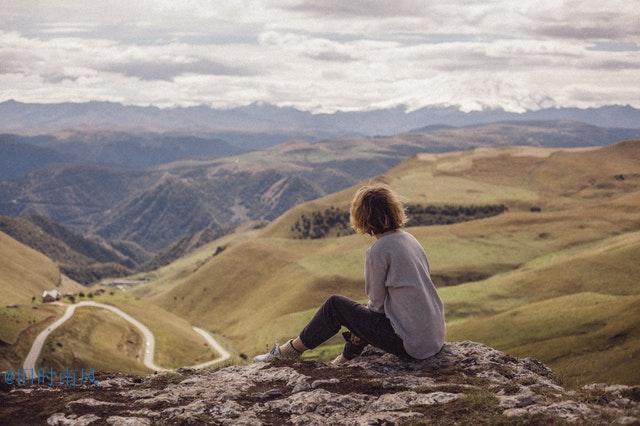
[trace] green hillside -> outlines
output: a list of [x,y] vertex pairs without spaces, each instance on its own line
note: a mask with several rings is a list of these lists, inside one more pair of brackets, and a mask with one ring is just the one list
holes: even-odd
[[[407,160],[381,176],[409,202],[428,204],[505,204],[509,210],[497,216],[449,225],[408,227],[427,249],[436,283],[457,284],[439,288],[446,308],[450,339],[470,338],[522,355],[536,356],[555,367],[568,382],[575,383],[598,380],[638,383],[638,377],[620,372],[633,371],[634,361],[628,358],[640,342],[636,330],[622,327],[639,323],[638,311],[629,310],[639,292],[636,283],[640,273],[632,264],[640,221],[640,142],[630,141],[599,149],[562,150],[535,148],[481,149],[451,154],[420,154]],[[198,265],[186,261],[157,271],[152,282],[138,288],[134,292],[199,325],[203,325],[228,338],[233,350],[256,353],[275,341],[297,333],[321,302],[333,292],[363,300],[363,251],[373,240],[357,235],[311,239],[297,239],[292,228],[301,216],[332,207],[346,209],[355,187],[294,207],[252,238],[227,236],[226,249],[216,256],[200,257]],[[530,331],[539,329],[541,334],[534,344]],[[613,366],[605,361],[614,356],[620,361]],[[568,312],[564,317],[558,306],[567,306]],[[612,309],[603,309],[602,301],[608,301]],[[572,338],[576,347],[567,349]],[[338,349],[330,347],[325,356]]]
[[[143,339],[138,330],[119,316],[100,308],[82,307],[77,309],[74,316],[53,332],[47,341],[39,360],[41,365],[64,366],[72,365],[77,368],[94,368],[100,371],[125,372],[132,374],[146,374],[150,372],[142,362],[142,351]],[[217,355],[191,327],[187,321],[146,301],[140,301],[124,292],[114,292],[114,294],[107,293],[101,296],[94,296],[92,300],[114,305],[131,315],[150,329],[155,338],[156,349],[154,359],[157,365],[166,368],[175,368],[197,364],[214,359]]]
[[30,304],[33,296],[39,298],[43,291],[55,288],[62,292],[75,291],[84,288],[62,275],[57,265],[44,255],[12,238],[4,233],[0,232],[0,290],[0,301],[1,305],[12,304]]
[[95,237],[83,236],[75,233],[45,217],[35,215],[27,217],[18,217],[0,216],[0,230],[26,245],[42,253],[58,263],[63,273],[78,282],[86,284],[96,281],[104,277],[124,276],[132,273],[132,268],[137,266],[135,261],[114,248],[108,243]]
[[[25,163],[28,167],[12,180],[0,180],[0,215],[21,216],[37,215],[47,217],[75,231],[100,235],[115,249],[139,265],[152,261],[140,270],[156,267],[174,259],[192,246],[184,238],[198,240],[198,235],[207,230],[216,237],[233,231],[235,227],[248,221],[272,221],[295,205],[351,186],[364,179],[383,173],[408,157],[420,153],[452,152],[481,147],[508,147],[515,143],[534,147],[602,146],[622,138],[639,135],[637,130],[602,128],[571,121],[539,121],[490,123],[460,128],[429,128],[392,136],[338,137],[309,141],[290,138],[288,142],[246,152],[244,142],[235,144],[239,150],[215,138],[106,132],[71,133],[62,138],[44,135],[36,138],[24,138],[14,135],[4,135],[9,142],[18,142],[30,149],[11,151],[9,163]],[[477,186],[467,187],[468,182],[449,180],[445,203],[474,204],[473,191],[501,190],[500,184],[476,182]],[[31,146],[52,148],[64,154],[66,165],[30,159]],[[456,188],[471,191],[462,194],[460,202],[452,197],[451,190]],[[502,188],[517,192],[511,195],[527,199],[527,193],[518,193],[515,188]],[[258,138],[263,142],[270,137],[264,135]]]
[[[78,295],[92,293],[93,289],[88,289],[63,275],[56,263],[39,252],[0,232],[0,339],[0,370],[21,366],[35,338],[44,328],[62,315],[66,307],[40,303],[43,290],[56,289],[62,293],[74,293],[77,301],[83,298]],[[91,367],[106,371],[124,371],[136,374],[148,373],[140,359],[142,338],[131,325],[112,313],[94,308],[80,308],[73,317],[52,333],[48,339],[40,358],[42,365],[53,367],[62,366]],[[123,292],[111,291],[100,296],[93,296],[91,300],[107,302],[117,306],[145,324],[154,334],[156,341],[156,360],[159,365],[170,368],[196,364],[215,358],[217,354],[207,346],[201,336],[195,333],[187,321],[147,301],[142,301]],[[68,254],[68,247],[64,246],[63,254]]]
[[41,354],[38,364],[56,369],[63,369],[72,366],[78,371],[93,368],[97,371],[104,372],[111,372],[118,371],[133,374],[149,374],[150,372],[144,365],[142,361],[142,353],[143,341],[142,337],[133,326],[121,318],[101,309],[84,308],[77,311],[71,319],[61,327],[57,329],[49,336]]
[[15,367],[19,365],[28,352],[32,341],[38,333],[58,316],[62,314],[62,307],[48,305],[32,304],[33,296],[39,302],[43,290],[57,289],[62,292],[77,291],[83,287],[61,274],[56,264],[40,253],[24,245],[0,231],[0,370],[11,366]]

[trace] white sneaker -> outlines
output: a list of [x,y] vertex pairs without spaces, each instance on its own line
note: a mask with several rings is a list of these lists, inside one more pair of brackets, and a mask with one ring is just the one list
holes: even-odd
[[332,366],[336,366],[344,364],[348,362],[349,360],[345,358],[342,354],[339,354],[331,363]]
[[278,359],[285,359],[280,350],[278,342],[277,344],[276,342],[271,350],[271,351],[265,354],[255,356],[254,358],[254,362],[269,362]]

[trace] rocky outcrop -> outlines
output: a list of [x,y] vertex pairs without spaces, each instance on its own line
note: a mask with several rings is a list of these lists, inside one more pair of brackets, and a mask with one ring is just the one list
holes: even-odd
[[443,424],[511,424],[561,424],[565,423],[612,424],[640,424],[640,387],[594,384],[578,390],[567,390],[559,385],[548,368],[532,358],[517,359],[475,342],[449,342],[438,355],[422,362],[402,362],[393,356],[369,348],[359,359],[336,368],[319,362],[284,362],[231,366],[214,371],[188,370],[145,377],[112,376],[103,378],[100,387],[56,388],[7,388],[1,394],[0,423],[23,423],[27,420],[55,425],[87,425],[92,424],[141,425],[158,423],[179,424],[324,424],[350,424],[354,425],[418,423]]

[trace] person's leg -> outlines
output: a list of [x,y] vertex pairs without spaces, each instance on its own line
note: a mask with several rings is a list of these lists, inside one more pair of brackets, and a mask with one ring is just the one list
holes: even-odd
[[291,340],[291,344],[295,350],[301,353],[307,350],[308,349],[304,344],[300,338],[299,336],[294,339]]
[[343,296],[334,295],[328,298],[309,323],[300,334],[299,339],[306,348],[312,349],[320,345],[338,332],[342,326],[348,327],[349,331],[363,341],[360,345],[355,345],[361,348],[353,348],[347,342],[346,351],[342,354],[348,359],[356,355],[348,349],[362,350],[366,344],[370,344],[400,357],[408,357],[400,339],[396,334],[389,321],[383,313],[373,312],[365,306]]
[[359,354],[366,345],[370,344],[402,358],[410,358],[403,346],[401,338],[396,335],[389,321],[383,313],[373,312],[365,306],[343,296],[331,295],[324,303],[297,338],[293,339],[282,345],[275,345],[269,353],[256,356],[253,361],[268,361],[274,359],[297,359],[304,350],[315,348],[336,334],[343,325],[349,329],[351,333],[361,340],[358,344],[354,343],[345,345],[343,355],[345,359],[350,359]]

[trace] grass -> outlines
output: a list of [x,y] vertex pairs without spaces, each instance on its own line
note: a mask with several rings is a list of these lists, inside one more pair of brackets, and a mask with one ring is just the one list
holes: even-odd
[[529,356],[533,354],[542,361],[552,365],[566,384],[572,386],[595,382],[608,382],[628,384],[637,384],[640,380],[640,362],[636,355],[640,349],[640,327],[637,320],[640,314],[640,296],[609,296],[596,293],[579,293],[525,305],[487,318],[476,318],[449,326],[449,338],[454,340],[472,337],[502,349],[516,356]]
[[[2,369],[19,367],[29,350],[31,342],[39,332],[57,316],[61,314],[61,309],[54,306],[45,306],[39,302],[43,290],[57,289],[61,292],[74,291],[83,287],[62,275],[55,263],[45,256],[8,236],[0,231],[0,365]],[[35,295],[36,303],[31,302]],[[7,307],[12,305],[19,305],[16,307]]]
[[166,368],[174,368],[193,365],[216,358],[218,354],[209,347],[201,336],[194,331],[186,320],[151,303],[138,299],[127,293],[117,292],[112,295],[107,294],[93,298],[97,302],[106,303],[116,306],[131,315],[149,328],[154,335],[156,344],[155,363]]
[[[292,314],[317,307],[330,293],[342,293],[355,298],[363,298],[362,270],[364,249],[370,241],[360,235],[323,240],[291,240],[279,238],[264,238],[241,244],[225,252],[173,287],[172,291],[162,295],[158,300],[167,309],[176,309],[177,314],[187,316],[192,321],[207,321],[217,326],[227,324],[223,329],[233,339],[233,333],[246,334],[249,340],[257,340],[263,348],[268,336],[285,337],[305,323],[305,316]],[[471,224],[409,229],[422,241],[429,254],[434,273],[444,273],[466,269],[500,275],[536,259],[576,246],[593,242],[591,233],[572,232],[566,223],[571,221],[571,216],[555,217],[525,213],[513,213]],[[460,292],[471,292],[478,301],[489,298],[485,288],[457,286],[441,290],[449,307],[463,315],[493,312],[496,307],[459,298]],[[604,222],[598,231],[601,236],[615,232],[614,226]],[[227,299],[228,304],[212,310],[208,300]],[[509,299],[501,298],[495,303],[504,305],[501,310],[513,305]],[[553,238],[540,239],[537,235],[550,230]],[[460,309],[468,305],[466,314]],[[579,221],[573,225],[578,232]],[[242,350],[252,350],[246,347],[241,343]],[[583,223],[589,223],[589,217],[583,219]],[[229,319],[237,319],[231,324]]]
[[8,236],[0,232],[0,282],[0,302],[2,306],[9,304],[29,304],[33,296],[39,299],[43,291],[55,288],[62,292],[76,290],[82,288],[79,284],[63,278],[56,264],[45,256]]
[[[142,336],[136,328],[120,317],[103,309],[90,307],[82,307],[77,309],[73,317],[55,330],[47,340],[41,358],[41,364],[55,367],[68,366],[72,363],[79,368],[93,367],[100,371],[123,371],[134,374],[145,374],[150,371],[142,364]],[[108,294],[83,299],[114,305],[133,316],[148,327],[154,335],[156,344],[154,362],[164,368],[175,368],[197,364],[214,358],[219,355],[207,345],[200,335],[195,333],[187,321],[150,303],[138,299],[127,293],[116,292],[112,295]]]
[[524,304],[557,297],[585,292],[615,295],[636,295],[640,291],[637,286],[637,278],[640,274],[640,264],[636,261],[640,255],[640,233],[635,232],[614,237],[595,243],[585,244],[538,257],[515,270],[494,276],[484,281],[440,289],[441,296],[447,300],[450,320],[468,317],[470,313],[457,306],[481,308],[489,312],[500,312]]
[[[427,250],[433,274],[488,276],[486,280],[438,289],[445,303],[450,339],[473,339],[522,356],[535,356],[554,367],[570,385],[592,380],[639,381],[635,375],[623,375],[637,365],[629,358],[640,341],[634,330],[624,328],[624,323],[639,323],[640,313],[630,308],[637,298],[637,280],[640,275],[640,162],[634,161],[640,151],[640,143],[625,143],[596,150],[526,150],[515,148],[413,157],[392,169],[382,178],[411,202],[504,202],[510,211],[496,217],[445,226],[409,228]],[[298,333],[328,294],[339,293],[363,301],[363,271],[364,250],[373,240],[358,235],[314,240],[291,239],[290,227],[301,214],[332,206],[346,208],[354,187],[293,208],[251,238],[230,237],[229,247],[221,254],[196,265],[190,261],[171,266],[173,272],[133,292],[197,324],[203,324],[224,336],[237,351],[253,354]],[[341,350],[340,339],[334,339],[306,356],[328,359]],[[616,357],[618,365],[607,365],[608,356]],[[625,181],[614,180],[614,175],[627,173]],[[529,212],[532,205],[543,207],[540,213]]]
[[[629,142],[595,150],[557,150],[512,148],[414,156],[380,177],[412,203],[505,203],[510,211],[496,217],[444,226],[409,228],[427,250],[433,275],[484,276],[483,280],[438,289],[445,303],[449,340],[473,339],[520,356],[534,356],[551,365],[567,384],[576,385],[591,381],[637,383],[640,312],[637,308],[640,248],[640,142]],[[364,302],[363,262],[365,249],[373,240],[359,235],[315,240],[292,240],[289,228],[302,214],[332,206],[347,208],[354,187],[293,208],[262,230],[245,231],[226,236],[158,270],[137,276],[151,280],[127,293],[106,294],[95,299],[118,306],[143,322],[157,335],[157,362],[164,366],[188,365],[215,355],[207,353],[200,338],[190,330],[190,323],[214,332],[231,351],[252,355],[297,334],[329,295],[336,292]],[[342,349],[340,336],[304,356],[329,360]],[[34,280],[56,275],[45,263]],[[113,324],[105,331],[124,336],[127,331]],[[226,247],[222,254],[211,255],[219,244]],[[532,206],[541,207],[541,213],[530,212]],[[626,180],[613,179],[623,173]]]
[[63,310],[51,305],[46,305],[35,304],[31,305],[24,305],[17,308],[12,308],[0,307],[0,320],[4,326],[0,330],[0,339],[7,344],[15,344],[18,340],[22,332],[27,328],[47,320],[47,318],[53,315],[56,315]]
[[[596,381],[609,381],[632,384],[640,382],[640,365],[635,355],[640,349],[640,289],[637,285],[637,278],[640,274],[640,233],[629,233],[534,260],[518,270],[497,276],[483,282],[442,289],[441,294],[448,303],[449,317],[448,338],[479,340],[519,356],[533,355],[555,367],[561,377],[571,386]],[[491,313],[483,315],[478,310]]]
[[149,298],[155,294],[167,291],[183,278],[192,274],[213,257],[218,246],[228,248],[240,242],[254,237],[260,231],[256,230],[244,230],[230,234],[217,239],[212,242],[201,247],[172,262],[153,271],[136,274],[130,278],[152,281],[152,285],[141,285],[136,288],[136,295]]
[[[57,266],[45,256],[0,232],[0,288],[4,290],[0,294],[0,368],[17,368],[21,365],[36,335],[63,313],[64,308],[40,303],[40,297],[43,290],[56,288],[61,292],[89,292],[90,290],[61,275]],[[130,326],[122,327],[123,320],[111,313],[93,308],[80,308],[72,318],[55,331],[69,341],[65,352],[59,352],[51,360],[55,363],[70,359],[83,365],[101,366],[109,371],[120,370],[140,373],[147,370],[136,366],[137,361],[130,351],[119,351],[102,345],[121,341],[130,335]],[[187,321],[150,303],[135,298],[126,293],[116,292],[112,296],[107,293],[92,300],[111,303],[129,313],[149,327],[156,337],[156,361],[159,365],[170,368],[196,364],[214,358],[218,355],[207,346],[201,336],[195,333]],[[101,312],[92,314],[83,313],[84,309]],[[89,332],[91,328],[95,329],[95,336]],[[32,303],[32,296],[36,296],[36,302]],[[16,303],[18,307],[5,307]]]
[[78,309],[72,318],[62,326],[52,332],[44,346],[36,367],[52,368],[56,371],[62,368],[74,369],[79,372],[82,368],[86,369],[93,368],[97,371],[104,372],[125,372],[131,374],[147,374],[151,372],[144,366],[142,361],[143,355],[142,351],[143,343],[142,337],[133,326],[123,319],[105,310],[84,307]]
[[0,371],[11,368],[16,369],[22,366],[22,363],[29,351],[32,343],[35,338],[45,327],[51,323],[58,317],[62,315],[62,308],[57,306],[51,305],[34,304],[34,305],[24,305],[17,308],[10,308],[0,307],[0,341]]

